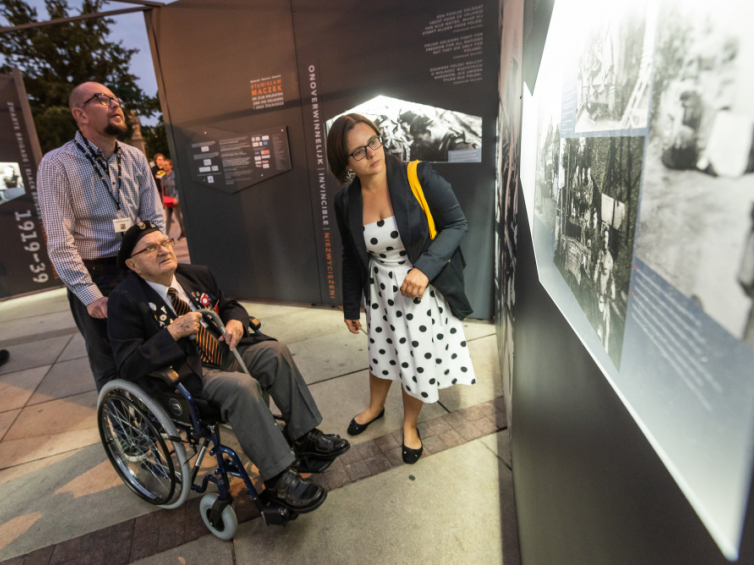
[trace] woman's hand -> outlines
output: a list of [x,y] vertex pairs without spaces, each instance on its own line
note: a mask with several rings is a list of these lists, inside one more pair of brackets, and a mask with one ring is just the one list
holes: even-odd
[[416,268],[412,268],[408,273],[400,289],[401,294],[405,297],[412,299],[417,298],[422,299],[425,290],[429,282],[428,277],[423,272]]
[[360,320],[350,320],[346,319],[345,322],[350,332],[354,334],[358,334],[361,329],[361,327]]

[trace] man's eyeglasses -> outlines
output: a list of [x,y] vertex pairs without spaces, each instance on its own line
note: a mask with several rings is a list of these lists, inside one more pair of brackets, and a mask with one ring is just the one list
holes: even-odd
[[102,93],[97,93],[88,99],[82,104],[82,108],[88,103],[96,99],[97,102],[101,105],[109,107],[114,101],[116,106],[117,107],[124,107],[124,103],[122,99],[110,96],[106,94]]
[[370,139],[368,144],[364,146],[358,147],[351,153],[348,155],[358,161],[363,159],[366,157],[367,149],[368,148],[375,152],[378,149],[382,146],[382,140],[381,136],[375,136]]
[[135,253],[131,255],[131,259],[132,258],[142,253],[151,254],[158,250],[160,246],[166,249],[172,248],[176,241],[172,238],[170,238],[158,243],[152,244],[146,247],[140,251]]

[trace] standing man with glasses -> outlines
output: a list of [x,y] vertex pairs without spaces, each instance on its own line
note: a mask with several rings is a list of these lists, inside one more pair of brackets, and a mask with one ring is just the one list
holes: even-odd
[[74,319],[85,340],[90,364],[98,391],[108,381],[118,376],[107,334],[107,297],[122,277],[117,258],[123,235],[138,220],[153,222],[164,231],[165,221],[153,176],[145,156],[137,149],[118,142],[116,137],[128,129],[122,103],[106,86],[88,81],[75,87],[69,96],[69,106],[79,129],[73,140],[45,155],[39,167],[37,181],[40,209],[47,237],[48,254],[60,278],[68,289],[68,298]]

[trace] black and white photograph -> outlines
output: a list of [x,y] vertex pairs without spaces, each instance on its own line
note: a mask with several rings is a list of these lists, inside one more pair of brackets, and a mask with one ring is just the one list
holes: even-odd
[[523,22],[522,3],[509,1],[501,4],[502,31],[500,81],[498,157],[495,218],[495,274],[496,318],[497,334],[507,418],[512,421],[513,364],[514,352],[513,334],[515,295],[514,289],[517,247],[517,226],[521,121],[522,65],[521,67]]
[[[357,113],[369,118],[380,128],[386,153],[392,154],[404,161],[419,160],[433,162],[481,162],[482,132],[482,118],[477,116],[384,96],[378,96],[343,113]],[[335,116],[327,122],[328,130],[333,121],[339,116]]]
[[554,212],[555,218],[554,263],[567,283],[614,364],[619,369],[630,281],[638,199],[640,191],[644,137],[584,137],[563,139],[560,160],[560,176],[563,183],[556,192]]
[[649,9],[646,1],[616,4],[603,1],[591,15],[587,28],[582,36],[584,41],[577,57],[576,108],[576,122],[575,129],[577,133],[645,128],[648,118],[653,45],[655,34],[655,9]]
[[14,162],[0,162],[0,205],[25,194],[24,184],[19,164]]
[[754,283],[751,235],[754,198],[754,44],[749,24],[754,20],[754,4],[722,0],[713,4],[688,3],[676,1],[666,3],[660,13],[654,76],[652,110],[637,242],[637,256],[732,335],[754,347],[751,309]]

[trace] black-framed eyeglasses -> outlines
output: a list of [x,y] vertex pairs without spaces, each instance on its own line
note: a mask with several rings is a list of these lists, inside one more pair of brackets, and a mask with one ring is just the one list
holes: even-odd
[[142,253],[153,254],[160,246],[166,249],[172,248],[176,241],[172,238],[170,238],[158,243],[152,244],[146,247],[142,250],[131,255],[131,259],[132,258]]
[[382,136],[373,136],[369,141],[367,145],[356,148],[349,156],[354,158],[354,160],[363,160],[366,156],[366,152],[367,148],[372,149],[370,150],[375,151],[382,146]]
[[114,101],[117,107],[124,107],[124,103],[122,99],[110,96],[106,94],[102,93],[96,93],[82,104],[82,107],[91,101],[96,99],[99,104],[105,106],[110,106]]

